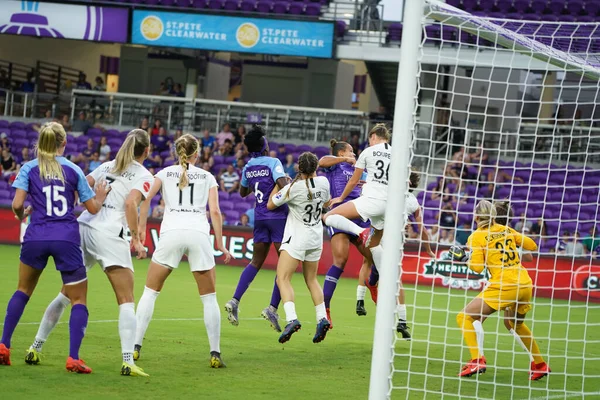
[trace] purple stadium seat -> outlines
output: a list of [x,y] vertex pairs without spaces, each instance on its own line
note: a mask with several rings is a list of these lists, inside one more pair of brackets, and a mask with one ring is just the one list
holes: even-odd
[[283,14],[287,13],[288,7],[288,2],[287,2],[277,1],[279,2],[275,2],[273,6],[273,12],[277,14]]
[[289,14],[298,15],[302,14],[304,11],[304,4],[302,3],[292,2],[294,3],[290,3],[288,11]]
[[26,133],[26,138],[30,140],[37,140],[39,133],[36,131],[30,131]]
[[293,144],[285,144],[285,149],[287,153],[292,153],[296,151],[296,146]]
[[10,124],[9,126],[11,130],[26,130],[26,126],[25,123],[19,121],[15,121],[11,123]]
[[4,120],[0,120],[0,128],[8,128],[10,124],[8,121]]
[[223,0],[208,0],[208,8],[215,10],[223,8],[224,2]]
[[235,206],[235,203],[231,201],[221,201],[219,205],[220,205],[221,210],[225,210],[223,211],[229,210],[233,210]]
[[206,8],[207,4],[206,0],[192,0],[192,7],[194,8],[203,9],[201,8]]
[[255,10],[255,0],[242,0],[241,2],[240,9],[241,11],[252,12]]
[[259,0],[256,5],[256,8],[257,12],[264,13],[270,13],[273,5],[271,1],[265,0]]
[[[111,129],[113,130],[108,130],[104,132],[104,136],[108,137],[107,138],[107,139],[114,138],[121,138],[121,133],[117,130]],[[89,136],[91,136],[93,135],[90,135],[89,130],[85,133]]]
[[478,1],[476,0],[462,0],[463,8],[464,10],[468,12],[472,12],[477,10]]
[[170,7],[175,5],[175,0],[160,0],[160,4],[163,6]]
[[338,20],[336,23],[335,27],[336,37],[341,38],[343,38],[345,34],[347,27],[347,25],[345,21]]
[[239,1],[237,0],[225,0],[224,7],[225,10],[231,11],[235,11],[238,9],[239,5]]
[[565,10],[565,3],[567,3],[563,0],[550,0],[548,7],[551,12],[556,15],[558,15],[562,14]]
[[569,14],[573,15],[577,15],[581,13],[583,9],[583,2],[580,0],[570,0],[566,3],[566,7]]
[[306,5],[304,12],[305,15],[313,16],[317,16],[321,15],[321,5],[319,4],[311,3]]
[[231,200],[237,203],[238,202],[242,202],[243,200],[241,196],[238,192],[235,192],[230,194],[230,200]]
[[515,7],[516,12],[522,14],[526,12],[529,7],[529,0],[515,0],[513,4],[514,9]]
[[600,12],[600,2],[594,1],[587,1],[585,4],[585,11],[587,15],[594,16],[598,15]]
[[218,192],[219,198],[219,202],[228,200],[230,196],[228,192],[224,192],[220,191]]
[[191,4],[190,0],[177,0],[177,6],[180,7],[186,7],[186,8],[191,6]]
[[13,129],[12,128],[10,136],[12,140],[13,139],[26,138],[27,135],[25,130],[17,129]]
[[496,4],[496,6],[499,12],[505,14],[509,13],[512,7],[512,1],[509,1],[506,0],[502,1],[498,1]]
[[302,153],[305,152],[311,152],[313,151],[313,147],[309,145],[300,145],[296,147],[295,151],[298,152]]

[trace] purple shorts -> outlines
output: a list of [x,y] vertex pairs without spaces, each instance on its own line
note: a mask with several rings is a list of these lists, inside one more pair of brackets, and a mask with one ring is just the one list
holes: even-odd
[[83,254],[80,246],[74,243],[65,241],[27,241],[22,243],[21,250],[20,261],[25,264],[35,269],[42,270],[46,267],[49,257],[52,256],[57,270],[61,272],[62,279],[64,284],[69,284],[85,280],[87,276],[85,267],[83,263]]
[[254,243],[281,243],[283,239],[284,229],[285,229],[286,219],[273,219],[271,220],[255,220],[254,229],[253,236],[254,234]]
[[[327,230],[331,238],[332,237],[339,233],[343,233],[347,234],[350,238],[350,240],[354,240],[357,236],[351,233],[333,228],[334,227],[328,227]],[[368,228],[370,225],[370,221],[364,221],[361,218],[350,220],[362,228]]]

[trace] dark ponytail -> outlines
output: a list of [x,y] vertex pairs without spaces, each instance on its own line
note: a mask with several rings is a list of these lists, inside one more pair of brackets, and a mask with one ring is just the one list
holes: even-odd
[[347,142],[341,141],[338,142],[336,139],[331,139],[330,143],[331,153],[332,155],[337,157],[340,152],[344,150],[347,146],[350,146]]

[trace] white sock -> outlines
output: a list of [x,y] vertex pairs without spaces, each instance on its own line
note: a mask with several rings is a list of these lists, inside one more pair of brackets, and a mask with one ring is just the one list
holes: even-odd
[[396,311],[397,315],[399,320],[401,320],[405,322],[407,320],[407,316],[406,305],[404,304],[397,304]]
[[136,330],[136,322],[135,307],[134,303],[126,303],[119,305],[119,317],[118,326],[122,349],[123,361],[129,364],[134,364],[133,357],[134,346]]
[[473,323],[474,328],[477,336],[477,340],[480,354],[483,356],[484,354],[484,330],[482,326],[482,324],[479,320],[475,320]]
[[327,317],[325,305],[325,303],[323,302],[316,306],[315,305],[317,323],[323,319]]
[[356,298],[357,296],[357,301],[366,299],[365,298],[365,295],[368,287],[359,285],[357,287]]
[[326,218],[325,223],[328,226],[347,232],[352,233],[358,236],[364,229],[359,226],[350,220],[340,215],[331,215]]
[[145,286],[143,294],[138,303],[136,314],[136,322],[137,326],[134,344],[141,346],[146,332],[153,315],[156,300],[160,292],[155,291]]
[[370,249],[372,254],[374,264],[376,268],[380,271],[381,271],[382,262],[383,256],[383,248],[381,244],[377,246],[373,247]]
[[516,333],[514,329],[511,329],[510,332],[513,336],[517,342],[522,348],[529,356],[531,362],[535,361],[531,353],[524,343],[523,342],[519,335]]
[[287,302],[283,305],[286,316],[286,321],[289,322],[298,319],[297,316],[294,302],[289,301],[291,302]]
[[51,332],[59,321],[66,308],[70,303],[70,299],[61,293],[59,293],[55,299],[50,303],[46,309],[34,341],[32,347],[39,352],[42,352],[42,347]]
[[220,352],[220,343],[221,319],[220,310],[217,301],[216,293],[209,294],[200,296],[204,306],[204,321],[210,347],[210,351]]

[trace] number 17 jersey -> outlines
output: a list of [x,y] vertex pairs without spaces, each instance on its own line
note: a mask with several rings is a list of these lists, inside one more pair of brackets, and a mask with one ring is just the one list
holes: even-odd
[[241,182],[241,186],[248,188],[255,194],[256,201],[255,204],[255,220],[263,220],[286,219],[288,212],[288,206],[284,205],[272,211],[267,210],[267,205],[269,197],[279,178],[285,177],[285,173],[282,164],[278,159],[266,156],[251,158],[248,163],[243,167]]

